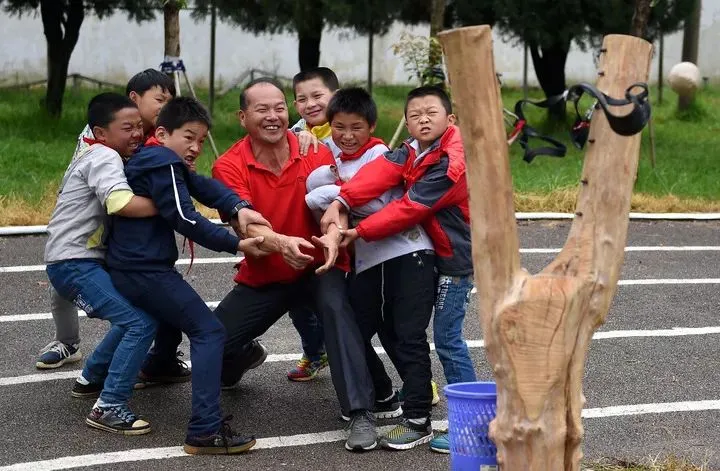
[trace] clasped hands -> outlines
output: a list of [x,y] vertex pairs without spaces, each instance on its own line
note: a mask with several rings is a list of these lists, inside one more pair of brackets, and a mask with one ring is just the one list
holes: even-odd
[[[315,273],[319,275],[327,272],[334,266],[341,247],[345,247],[352,241],[348,239],[355,230],[345,230],[342,225],[342,217],[338,211],[337,221],[331,221],[322,225],[324,235],[320,237],[312,236],[311,242],[301,237],[289,236],[272,232],[272,226],[261,214],[248,208],[244,208],[238,213],[237,218],[232,218],[230,224],[241,239],[237,249],[250,258],[260,258],[276,252],[281,254],[286,263],[296,270],[303,270],[314,261],[314,257],[303,252],[302,249],[313,250],[317,247],[322,249],[324,253],[325,263],[316,269]],[[249,237],[248,230],[249,225],[263,226],[272,234]]]

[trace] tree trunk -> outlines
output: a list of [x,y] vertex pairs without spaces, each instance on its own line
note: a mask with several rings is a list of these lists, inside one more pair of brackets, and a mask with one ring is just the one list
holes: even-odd
[[163,8],[164,24],[164,51],[165,61],[174,61],[179,59],[180,55],[180,36],[179,13],[180,9],[177,0],[170,0],[165,3]]
[[641,38],[645,38],[647,27],[651,12],[651,0],[636,0],[634,13],[630,30],[630,35],[632,35]]
[[[496,81],[490,28],[486,25],[441,33],[452,91],[456,98],[459,121],[465,144],[471,215],[474,270],[480,304],[479,308],[487,356],[497,382],[497,415],[490,425],[490,437],[497,446],[497,459],[502,471],[579,471],[582,456],[581,445],[583,432],[581,414],[584,403],[582,380],[586,355],[594,330],[604,323],[619,277],[624,256],[631,196],[639,156],[641,135],[621,136],[612,131],[603,112],[595,114],[589,131],[596,143],[590,145],[586,155],[575,218],[565,245],[558,257],[539,274],[532,276],[520,266],[519,243],[513,205],[513,194],[500,91]],[[596,86],[612,96],[621,96],[631,83],[648,81],[652,44],[632,36],[610,35],[605,38],[601,67],[604,72]]]
[[[697,66],[698,60],[699,35],[702,4],[702,0],[695,0],[695,5],[692,14],[685,20],[682,49],[682,62],[691,62]],[[678,107],[681,110],[688,109],[693,100],[694,96],[679,96]]]
[[[534,41],[529,41],[528,45],[538,81],[547,98],[563,94],[566,89],[565,66],[570,47],[570,39],[565,42],[559,43],[546,47],[541,45]],[[548,115],[552,120],[565,122],[566,112],[565,100],[561,100],[556,104],[548,109]]]
[[51,116],[59,117],[61,114],[70,58],[79,37],[79,31],[84,18],[84,8],[82,0],[71,0],[67,2],[52,0],[43,0],[40,4],[42,22],[47,43],[47,88],[44,107]]
[[296,11],[295,18],[295,26],[298,36],[298,57],[300,69],[302,71],[318,67],[320,60],[320,47],[324,23],[323,16],[317,13],[322,11],[323,7],[322,0],[305,0],[298,3],[296,7],[300,9]]
[[444,29],[444,25],[446,4],[446,0],[430,0],[431,4],[430,36],[432,37],[435,36]]

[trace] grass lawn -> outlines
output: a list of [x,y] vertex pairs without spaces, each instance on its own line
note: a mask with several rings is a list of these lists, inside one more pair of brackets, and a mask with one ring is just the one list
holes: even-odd
[[[25,90],[0,90],[0,225],[45,224],[54,205],[54,193],[75,147],[77,135],[83,127],[86,104],[98,89],[82,88],[67,91],[62,119],[52,120],[43,115],[39,105],[45,89]],[[705,89],[699,96],[697,108],[685,116],[678,116],[675,110],[676,96],[667,89],[665,102],[660,106],[654,103],[657,169],[650,166],[648,132],[644,130],[642,152],[632,209],[638,211],[720,211],[720,186],[718,152],[720,145],[720,89]],[[551,133],[568,143],[568,155],[563,158],[539,157],[529,165],[522,160],[522,152],[517,144],[512,146],[511,161],[518,211],[573,211],[576,185],[582,168],[584,152],[576,150],[567,140],[568,127]],[[380,117],[376,134],[389,142],[402,115],[404,96],[410,87],[390,86],[375,86],[373,92],[378,105]],[[238,91],[233,91],[215,102],[213,134],[218,148],[221,153],[243,134],[234,114],[238,104]],[[199,166],[199,171],[207,175],[213,161],[212,148],[207,142]],[[532,125],[542,129],[544,121],[543,111],[528,107],[528,117]],[[506,89],[503,96],[506,107],[511,108],[523,93],[516,89]],[[542,98],[538,90],[532,90],[531,98]],[[200,100],[206,101],[206,92],[201,90]],[[299,117],[292,111],[291,124]]]

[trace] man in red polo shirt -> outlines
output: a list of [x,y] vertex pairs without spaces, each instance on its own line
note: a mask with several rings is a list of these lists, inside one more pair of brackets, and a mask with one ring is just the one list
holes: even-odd
[[349,270],[349,258],[344,251],[338,253],[342,227],[332,225],[324,236],[312,213],[305,203],[306,179],[311,172],[322,165],[334,165],[334,159],[329,149],[321,145],[317,151],[310,149],[305,157],[300,156],[297,138],[288,129],[289,114],[285,97],[280,86],[273,79],[261,78],[249,83],[241,93],[239,119],[249,134],[236,143],[215,162],[212,174],[252,206],[239,211],[258,211],[273,227],[254,224],[235,228],[240,237],[265,236],[261,247],[267,254],[258,258],[247,257],[240,263],[235,279],[236,285],[214,311],[228,332],[223,362],[222,381],[226,389],[235,386],[247,370],[261,364],[266,354],[254,339],[264,333],[291,308],[310,306],[321,316],[332,379],[342,411],[352,411],[351,431],[345,446],[349,450],[370,450],[377,446],[377,437],[372,410],[374,403],[374,388],[366,363],[363,341],[347,296],[346,274]]

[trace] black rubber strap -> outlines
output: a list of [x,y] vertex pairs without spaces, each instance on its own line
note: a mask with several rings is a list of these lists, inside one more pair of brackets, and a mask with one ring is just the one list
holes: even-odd
[[[568,101],[573,101],[577,115],[577,119],[571,132],[571,137],[576,147],[582,148],[587,140],[590,120],[594,109],[602,109],[606,116],[611,129],[618,134],[624,136],[631,136],[642,131],[650,119],[651,110],[648,87],[646,83],[636,83],[626,89],[624,99],[613,98],[599,91],[593,86],[586,83],[581,83],[570,88],[567,93]],[[579,100],[585,92],[596,99],[594,105],[585,116],[581,115],[578,106]],[[633,105],[632,111],[624,116],[617,116],[610,112],[609,106],[625,106]],[[632,92],[636,87],[642,90],[636,94]]]
[[[523,108],[525,104],[530,104],[542,108],[548,108],[565,99],[565,94],[549,97],[548,99],[536,102],[528,100],[519,100],[515,105],[514,112],[518,120],[516,124],[522,125],[518,139],[519,144],[525,150],[523,160],[529,163],[536,157],[542,155],[556,157],[565,157],[567,149],[563,143],[551,137],[542,134],[527,124],[527,120],[524,115]],[[531,148],[529,142],[531,138],[543,141],[551,146]]]

